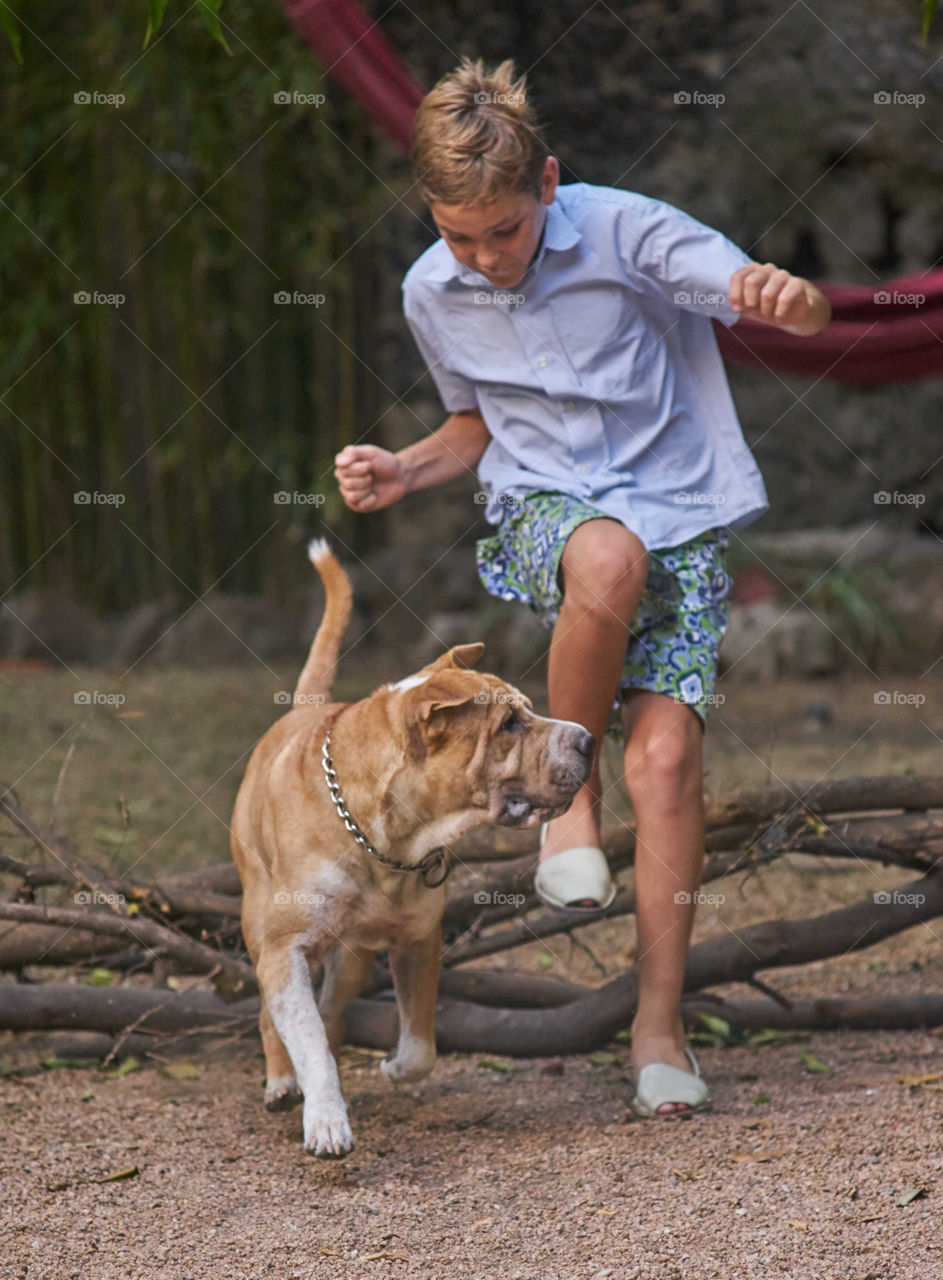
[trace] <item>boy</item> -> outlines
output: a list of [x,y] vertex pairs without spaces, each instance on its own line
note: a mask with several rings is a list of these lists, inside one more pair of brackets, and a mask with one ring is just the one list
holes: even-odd
[[[411,491],[447,481],[476,466],[496,535],[478,542],[478,574],[491,594],[528,603],[553,628],[548,663],[549,714],[582,723],[601,743],[616,694],[621,702],[625,779],[636,816],[635,874],[639,1000],[632,1026],[632,1059],[638,1078],[633,1107],[643,1115],[671,1115],[707,1105],[709,1092],[685,1043],[680,999],[704,851],[702,733],[726,617],[728,528],[745,525],[768,509],[763,482],[741,433],[710,324],[711,315],[730,325],[742,314],[801,336],[815,334],[829,322],[830,304],[816,287],[770,264],[758,265],[726,238],[665,203],[626,191],[577,183],[564,187],[510,60],[491,72],[466,58],[423,99],[415,120],[412,158],[420,190],[442,237],[415,261],[403,282],[404,314],[450,415],[438,431],[394,455],[375,446],[349,446],[337,456],[335,473],[346,504],[359,513],[379,510]],[[546,903],[561,909],[599,911],[615,890],[599,842],[601,802],[597,751],[595,771],[566,814],[543,831],[535,888]]]

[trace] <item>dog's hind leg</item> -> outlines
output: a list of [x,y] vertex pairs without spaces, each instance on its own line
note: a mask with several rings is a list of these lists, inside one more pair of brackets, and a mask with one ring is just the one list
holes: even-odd
[[395,1056],[381,1062],[381,1072],[394,1083],[406,1083],[418,1080],[429,1074],[435,1063],[434,1017],[441,957],[441,929],[437,924],[432,932],[416,942],[390,950],[390,966],[393,974],[399,1018],[399,1036]]
[[357,996],[365,984],[373,968],[374,953],[368,949],[346,945],[342,941],[332,951],[324,966],[324,978],[318,1003],[332,1053],[337,1060],[343,1040],[345,1028],[345,1013],[350,1000]]

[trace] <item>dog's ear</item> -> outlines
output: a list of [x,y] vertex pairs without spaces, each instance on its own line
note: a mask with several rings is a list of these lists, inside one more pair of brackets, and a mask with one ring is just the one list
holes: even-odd
[[477,665],[486,649],[483,641],[474,643],[454,646],[432,663],[427,669],[431,671],[436,671],[454,669],[467,670]]
[[[482,691],[478,685],[460,672],[459,668],[448,668],[437,672],[409,692],[407,705],[412,718],[419,723],[427,722],[434,712],[460,706],[480,698]],[[476,646],[464,646],[471,649]]]

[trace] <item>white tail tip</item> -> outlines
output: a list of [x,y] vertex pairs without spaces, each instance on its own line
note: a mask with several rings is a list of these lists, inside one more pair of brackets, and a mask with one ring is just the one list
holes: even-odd
[[307,548],[309,559],[315,565],[324,560],[332,554],[331,549],[326,539],[320,538],[315,538],[310,541]]

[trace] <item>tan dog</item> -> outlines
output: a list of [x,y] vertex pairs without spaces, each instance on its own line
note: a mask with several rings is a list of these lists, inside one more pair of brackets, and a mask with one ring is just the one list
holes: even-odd
[[[477,824],[532,826],[563,813],[590,772],[595,740],[581,725],[538,717],[526,696],[494,676],[469,670],[484,652],[482,643],[454,647],[416,675],[379,688],[359,703],[340,704],[329,701],[339,648],[349,617],[352,593],[348,577],[324,541],[309,545],[309,555],[326,585],[327,606],[295,693],[295,705],[257,743],[237,796],[230,841],[243,886],[242,926],[261,991],[260,1026],[266,1062],[265,1106],[281,1110],[304,1098],[304,1147],[319,1156],[345,1156],[354,1146],[335,1061],[344,1032],[344,1010],[371,972],[374,951],[388,947],[399,1015],[397,1052],[380,1066],[391,1082],[414,1081],[426,1075],[435,1064],[434,1021],[448,865],[445,847]],[[318,1007],[313,996],[311,974],[322,962],[326,969]]]

